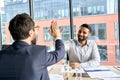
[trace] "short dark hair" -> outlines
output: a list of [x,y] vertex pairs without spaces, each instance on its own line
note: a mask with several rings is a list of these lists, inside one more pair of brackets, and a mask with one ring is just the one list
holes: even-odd
[[83,23],[85,24],[83,24],[79,27],[84,27],[89,29],[89,30],[91,34],[92,30],[89,24]]
[[34,26],[35,24],[33,20],[29,15],[25,13],[20,13],[22,14],[18,14],[12,19],[11,20],[9,24],[9,30],[14,40],[18,40],[25,39],[29,37],[29,30],[31,30]]

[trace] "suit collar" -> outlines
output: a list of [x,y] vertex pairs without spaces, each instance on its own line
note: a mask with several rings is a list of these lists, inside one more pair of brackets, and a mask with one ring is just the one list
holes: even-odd
[[23,48],[24,47],[29,45],[29,44],[23,41],[16,41],[11,45],[16,49]]
[[29,44],[23,41],[16,41],[12,44],[15,45],[29,45]]

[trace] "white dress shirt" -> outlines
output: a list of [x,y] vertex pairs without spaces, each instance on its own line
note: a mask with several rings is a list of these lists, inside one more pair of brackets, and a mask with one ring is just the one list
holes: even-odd
[[68,53],[70,63],[71,62],[79,62],[81,66],[82,67],[86,67],[100,65],[100,55],[98,51],[98,48],[96,44],[93,40],[87,40],[87,44],[85,46],[81,46],[77,40],[71,40],[73,39],[66,41],[64,41],[65,49],[66,53]]

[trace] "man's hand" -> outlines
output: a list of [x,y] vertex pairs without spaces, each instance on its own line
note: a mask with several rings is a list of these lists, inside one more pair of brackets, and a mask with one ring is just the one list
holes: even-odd
[[49,32],[54,39],[58,38],[56,37],[60,37],[60,36],[63,31],[63,29],[60,31],[57,26],[57,22],[56,21],[52,21],[51,24]]
[[70,65],[72,69],[79,68],[80,68],[80,63],[76,62],[71,62]]

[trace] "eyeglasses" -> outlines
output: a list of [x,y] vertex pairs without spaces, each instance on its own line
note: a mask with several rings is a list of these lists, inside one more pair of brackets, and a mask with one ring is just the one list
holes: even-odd
[[33,28],[39,28],[41,26],[36,26]]
[[33,27],[33,29],[35,29],[39,30],[40,26],[37,26]]

